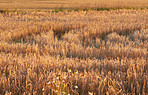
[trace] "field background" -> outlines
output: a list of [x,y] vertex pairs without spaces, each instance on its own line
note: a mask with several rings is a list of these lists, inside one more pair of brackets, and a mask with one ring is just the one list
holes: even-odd
[[17,9],[17,8],[26,9],[40,9],[57,8],[64,8],[62,9],[67,8],[69,9],[74,8],[122,8],[126,7],[127,9],[127,7],[138,8],[148,7],[148,0],[0,0],[0,8]]
[[[25,0],[1,0],[0,7],[0,95],[148,95],[148,29],[148,0],[98,0],[91,2],[91,0],[77,0],[71,1],[67,0],[31,0],[33,1]],[[67,10],[63,10],[64,8],[68,8]]]

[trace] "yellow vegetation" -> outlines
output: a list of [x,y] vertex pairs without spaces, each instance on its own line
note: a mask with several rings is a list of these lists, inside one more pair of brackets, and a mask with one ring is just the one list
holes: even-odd
[[16,8],[15,9],[21,8],[22,9],[42,9],[57,8],[61,8],[65,9],[66,7],[66,9],[73,8],[79,8],[83,9],[88,8],[130,8],[128,7],[133,8],[144,8],[148,7],[148,0],[1,0],[0,3],[0,8],[12,9]]
[[101,95],[105,94],[110,95],[127,94],[146,95],[148,92],[147,88],[148,80],[148,13],[148,9],[140,10],[127,10],[121,9],[123,10],[99,11],[95,11],[91,10],[87,11],[57,12],[59,13],[51,12],[45,12],[29,11],[14,13],[12,12],[0,14],[0,94],[5,95],[19,95],[23,94],[52,95]]

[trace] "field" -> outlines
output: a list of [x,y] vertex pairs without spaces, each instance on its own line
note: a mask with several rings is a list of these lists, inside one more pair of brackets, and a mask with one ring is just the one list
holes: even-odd
[[[0,95],[72,95],[144,95],[148,94],[148,28],[148,4],[147,0],[131,0],[133,1],[125,0],[119,0],[122,2],[122,7],[118,0],[107,0],[103,3],[101,0],[97,1],[98,3],[89,3],[83,0],[76,6],[70,6],[70,4],[74,4],[76,0],[72,1],[68,0],[48,0],[44,1],[38,0],[27,1],[23,0],[1,0],[0,3],[0,75]],[[14,5],[18,3],[18,5],[22,4],[21,7]],[[54,5],[49,7],[48,8],[48,3]],[[89,6],[92,4],[96,4],[96,6]],[[33,3],[35,7],[30,7]],[[6,8],[7,3],[10,6]],[[116,2],[115,6],[112,2]],[[79,6],[82,4],[87,6]],[[58,3],[61,6],[57,6]],[[40,6],[38,5],[40,1]],[[31,5],[24,5],[29,4]]]
[[148,8],[148,0],[0,0],[0,8],[15,9],[13,8],[18,9],[48,9],[59,8],[68,9],[79,8],[83,9],[88,8]]

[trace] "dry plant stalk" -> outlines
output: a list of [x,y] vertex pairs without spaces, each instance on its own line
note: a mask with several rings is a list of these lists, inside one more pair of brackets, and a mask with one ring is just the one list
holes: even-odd
[[60,12],[56,13],[52,12],[24,11],[26,12],[16,14],[10,11],[8,14],[0,14],[0,94],[5,95],[35,94],[44,95],[101,95],[105,94],[110,95],[112,94],[117,95],[124,94],[147,95],[148,91],[148,75],[148,13],[148,9],[140,10],[126,10],[122,10],[102,11],[84,11]]

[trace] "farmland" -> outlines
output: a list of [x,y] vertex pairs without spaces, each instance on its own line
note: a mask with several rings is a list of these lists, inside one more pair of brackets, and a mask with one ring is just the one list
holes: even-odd
[[144,8],[148,7],[148,1],[146,0],[0,0],[0,8],[15,9],[13,8],[18,9],[47,9],[51,8],[49,9],[58,8],[68,9],[79,8],[126,8],[124,7],[129,8]]
[[[148,42],[148,4],[146,0],[131,0],[133,1],[125,0],[106,0],[106,2],[98,1],[91,2],[87,0],[89,2],[84,2],[84,0],[77,2],[77,0],[69,1],[71,0],[54,0],[56,1],[48,0],[35,0],[29,1],[21,0],[1,0],[0,3],[0,75],[0,95],[29,95],[27,94],[36,95],[127,95],[131,94],[136,95],[147,95],[148,93]],[[16,4],[23,4],[20,6],[14,5]],[[53,6],[49,6],[48,4],[53,4]],[[114,6],[112,2],[116,2]],[[6,8],[6,4],[10,5]],[[117,2],[117,1],[123,2],[121,3]],[[127,3],[128,1],[133,3]],[[92,5],[96,3],[96,6]],[[38,5],[40,1],[40,6]],[[79,6],[83,4],[84,6]],[[30,7],[34,5],[34,7]],[[29,4],[31,5],[24,5]]]

